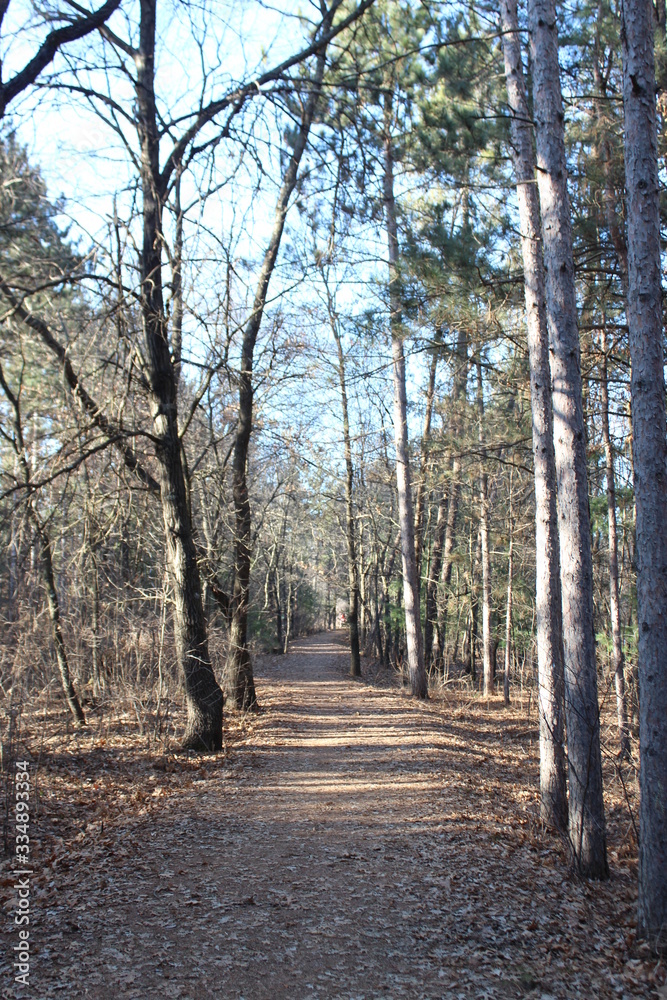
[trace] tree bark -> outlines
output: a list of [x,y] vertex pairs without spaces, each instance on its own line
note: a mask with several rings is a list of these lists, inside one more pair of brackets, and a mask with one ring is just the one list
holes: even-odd
[[510,702],[511,639],[513,588],[513,549],[514,539],[513,535],[512,482],[512,470],[510,470],[509,491],[509,519],[508,528],[509,534],[508,557],[508,575],[505,630],[505,645],[503,687],[504,704],[508,706]]
[[46,593],[52,636],[61,683],[67,704],[78,725],[85,725],[85,716],[72,681],[62,631],[59,598],[54,575],[50,540],[40,520],[31,507],[30,514],[38,539],[42,564],[43,580]]
[[260,272],[251,315],[244,329],[241,352],[238,418],[232,461],[232,485],[235,519],[235,562],[228,655],[224,673],[224,690],[231,706],[242,711],[257,705],[252,666],[247,641],[251,548],[251,514],[247,480],[247,463],[253,416],[253,374],[254,352],[266,302],[270,282],[278,255],[290,198],[296,185],[300,163],[307,145],[310,129],[320,94],[326,59],[326,49],[318,54],[312,86],[302,113],[301,121],[276,204],[272,232]]
[[172,582],[174,606],[174,634],[177,658],[184,676],[187,711],[187,723],[183,744],[185,748],[214,751],[222,749],[222,724],[223,694],[216,681],[209,656],[207,630],[201,595],[201,585],[178,425],[177,386],[170,350],[162,287],[162,219],[164,192],[159,163],[159,130],[154,88],[155,56],[156,0],[141,0],[140,42],[137,59],[136,96],[141,154],[141,175],[143,202],[143,239],[141,259],[141,305],[149,369],[151,412],[166,544],[166,561]]
[[437,596],[438,582],[441,570],[443,546],[446,522],[447,496],[443,493],[439,502],[432,550],[426,589],[426,600],[424,634],[424,658],[426,667],[430,667],[433,651],[434,629],[437,625]]
[[640,822],[638,932],[656,948],[665,948],[667,924],[667,456],[662,314],[661,265],[654,52],[650,8],[643,0],[622,0],[623,93],[625,116],[625,155],[628,220],[628,319],[632,372],[631,387],[634,477],[637,523],[637,585],[640,710]]
[[612,660],[614,672],[618,722],[620,759],[624,759],[630,756],[630,737],[628,723],[625,685],[619,585],[618,552],[614,465],[609,423],[608,377],[606,332],[603,325],[601,332],[601,354],[600,377],[601,413],[602,434],[605,452],[608,520],[610,610],[612,637]]
[[[457,452],[452,459],[449,492],[447,506],[440,586],[437,602],[437,624],[434,637],[433,663],[442,663],[445,653],[447,609],[447,589],[451,581],[452,560],[459,503],[461,461]],[[458,332],[455,352],[456,366],[453,378],[451,413],[452,446],[458,453],[463,422],[461,411],[465,402],[469,361],[467,331],[461,327]]]
[[394,421],[399,519],[401,534],[404,598],[408,668],[412,695],[422,699],[428,696],[428,686],[425,668],[420,616],[420,598],[415,545],[415,524],[413,510],[409,456],[405,362],[403,347],[402,315],[398,268],[398,243],[393,184],[393,156],[391,132],[392,98],[390,92],[385,92],[384,181],[384,203],[388,242],[390,318],[394,391]]
[[329,310],[331,327],[337,350],[339,384],[341,396],[346,472],[345,488],[346,494],[346,534],[348,559],[349,603],[348,624],[350,643],[350,676],[361,677],[359,631],[359,571],[356,553],[355,522],[353,500],[354,470],[353,466],[345,369],[345,358],[337,318],[333,312],[331,300],[329,298]]
[[[425,506],[428,453],[430,438],[437,366],[442,338],[442,328],[438,327],[435,333],[433,351],[430,363],[426,397],[426,408],[421,445],[420,471],[416,494],[415,511],[415,537],[417,576],[421,578],[421,567],[423,546],[424,524],[424,510]],[[428,663],[426,656],[424,661]]]
[[492,594],[489,531],[489,514],[488,479],[484,463],[483,450],[484,446],[483,427],[484,404],[483,399],[482,368],[481,361],[478,357],[477,364],[477,374],[478,384],[477,395],[478,417],[478,439],[482,456],[479,486],[481,555],[482,567],[482,626],[483,648],[483,693],[487,697],[493,693],[494,685],[494,660],[492,646],[491,623],[491,612]]
[[557,496],[545,282],[533,138],[523,70],[516,0],[501,0],[501,11],[505,71],[511,120],[512,159],[516,178],[520,218],[530,379],[536,522],[536,612],[540,746],[540,809],[542,821],[552,829],[566,830],[568,815],[564,743],[564,678]]
[[565,708],[567,727],[569,784],[569,837],[574,865],[582,876],[605,879],[608,874],[602,776],[592,589],[593,581],[583,407],[570,206],[568,190],[556,19],[554,0],[529,0],[529,12],[537,154],[537,172],[540,197],[553,389],[554,437],[558,497],[565,680]]

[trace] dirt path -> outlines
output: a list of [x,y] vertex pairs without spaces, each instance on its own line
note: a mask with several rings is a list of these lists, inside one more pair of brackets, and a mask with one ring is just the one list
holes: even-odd
[[[632,873],[618,865],[607,885],[581,886],[567,878],[557,844],[544,841],[535,825],[535,753],[531,727],[516,714],[415,704],[400,693],[350,681],[343,675],[348,659],[339,634],[325,634],[295,643],[288,657],[267,658],[258,668],[260,696],[267,709],[225,766],[204,765],[188,788],[167,798],[151,820],[125,831],[118,826],[104,850],[91,853],[89,866],[61,869],[37,917],[37,950],[28,997],[56,997],[270,1000],[485,997],[588,998],[658,996],[641,978],[649,967],[628,953],[625,937],[632,918]],[[150,777],[159,798],[160,774]]]

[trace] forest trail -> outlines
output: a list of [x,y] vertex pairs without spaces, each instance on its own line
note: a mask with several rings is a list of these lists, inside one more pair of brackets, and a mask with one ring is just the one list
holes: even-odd
[[89,861],[58,872],[56,902],[37,911],[31,992],[4,996],[58,997],[264,1000],[524,997],[547,998],[636,997],[652,995],[647,984],[632,978],[637,963],[624,964],[622,921],[631,918],[633,875],[617,871],[607,885],[580,885],[568,878],[557,842],[544,839],[535,826],[535,749],[531,726],[520,713],[437,703],[417,704],[399,691],[347,679],[348,654],[342,633],[329,633],[295,641],[288,656],[267,657],[257,663],[259,697],[266,709],[252,724],[244,740],[220,766],[204,762],[192,781],[137,827],[104,831],[110,838]]

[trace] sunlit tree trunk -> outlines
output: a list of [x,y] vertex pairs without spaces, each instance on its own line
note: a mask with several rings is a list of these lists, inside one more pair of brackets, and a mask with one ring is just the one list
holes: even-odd
[[415,546],[415,525],[412,500],[408,437],[405,362],[403,343],[402,314],[398,270],[399,253],[393,183],[393,157],[391,132],[392,106],[391,93],[385,92],[384,180],[384,203],[389,255],[389,288],[394,394],[394,420],[397,485],[403,568],[403,582],[408,668],[412,694],[419,698],[426,698],[428,693],[427,679],[425,670],[420,615],[420,598]]
[[[438,357],[442,340],[442,328],[438,327],[435,334],[432,354],[429,369],[429,375],[426,396],[426,408],[422,436],[419,481],[417,486],[415,508],[415,537],[417,576],[421,577],[421,567],[423,546],[424,524],[424,516],[428,460],[428,454],[431,432],[432,417]],[[428,660],[425,655],[425,661],[428,665]]]
[[491,627],[491,610],[492,596],[489,524],[488,478],[484,462],[484,434],[483,427],[484,409],[481,359],[477,359],[477,375],[478,439],[482,456],[479,485],[481,557],[482,567],[482,629],[483,651],[483,692],[487,697],[493,693],[494,683],[494,670]]
[[656,90],[651,12],[646,0],[622,0],[623,93],[625,116],[625,151],[628,233],[628,321],[632,372],[631,387],[634,477],[636,508],[637,585],[640,724],[640,822],[638,931],[655,947],[665,947],[667,927],[667,469],[659,194],[655,94]]
[[567,172],[556,19],[554,0],[529,0],[529,14],[537,156],[537,177],[540,196],[553,395],[554,443],[557,478],[561,575],[561,585],[569,786],[569,839],[575,867],[584,876],[602,878],[608,876],[593,613],[593,580],[580,354],[574,272],[570,201],[567,188]]
[[462,410],[466,400],[466,389],[469,363],[467,331],[462,327],[457,334],[451,403],[451,432],[455,451],[451,465],[443,548],[441,575],[437,606],[437,623],[434,636],[433,655],[433,663],[441,663],[445,653],[447,609],[447,589],[451,582],[452,561],[459,504],[461,462],[458,452],[463,421]]
[[509,706],[510,700],[511,639],[512,632],[513,571],[513,554],[514,536],[513,532],[512,481],[512,470],[510,470],[509,485],[509,494],[508,529],[509,533],[508,554],[508,574],[505,629],[505,645],[503,687],[504,704]]
[[434,629],[437,625],[437,591],[442,562],[442,555],[446,522],[447,502],[447,497],[443,492],[438,505],[438,510],[426,588],[426,599],[424,637],[424,651],[425,665],[430,667],[433,651]]
[[619,585],[618,552],[615,481],[614,464],[609,422],[608,373],[606,332],[603,325],[601,332],[601,349],[600,382],[602,436],[605,452],[607,505],[608,511],[609,580],[610,588],[610,613],[612,636],[612,656],[615,684],[619,738],[620,758],[627,758],[630,753],[630,737],[628,723],[625,685]]
[[566,830],[568,816],[564,742],[564,680],[556,473],[554,449],[545,282],[533,136],[524,79],[516,0],[501,0],[501,20],[506,79],[511,119],[512,158],[516,179],[520,218],[530,379],[535,498],[536,576],[536,614],[540,743],[540,809],[542,821],[553,829]]
[[354,478],[345,369],[345,358],[337,319],[329,302],[331,326],[337,350],[339,383],[341,398],[346,474],[345,484],[346,500],[346,533],[348,560],[349,597],[348,616],[348,624],[350,643],[350,676],[361,677],[359,631],[359,571],[356,552],[356,528],[354,512],[353,486]]

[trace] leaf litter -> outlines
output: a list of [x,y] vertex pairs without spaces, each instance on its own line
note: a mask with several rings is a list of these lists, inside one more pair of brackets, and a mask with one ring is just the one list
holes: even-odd
[[608,883],[583,883],[569,875],[564,845],[538,825],[536,725],[522,709],[456,694],[417,704],[378,671],[361,684],[346,677],[347,653],[341,633],[325,633],[292,643],[289,655],[257,658],[260,714],[227,719],[225,754],[200,758],[146,739],[129,715],[115,729],[90,723],[87,732],[63,735],[59,714],[28,717],[21,734],[24,749],[36,762],[31,842],[35,875],[31,889],[31,986],[26,990],[13,984],[12,961],[14,898],[8,858],[2,876],[4,920],[1,974],[4,1000],[59,997],[266,1000],[344,1000],[532,997],[541,1000],[665,997],[665,971],[636,940],[636,845],[625,796],[632,784],[624,791],[612,765],[606,777],[611,873]]

